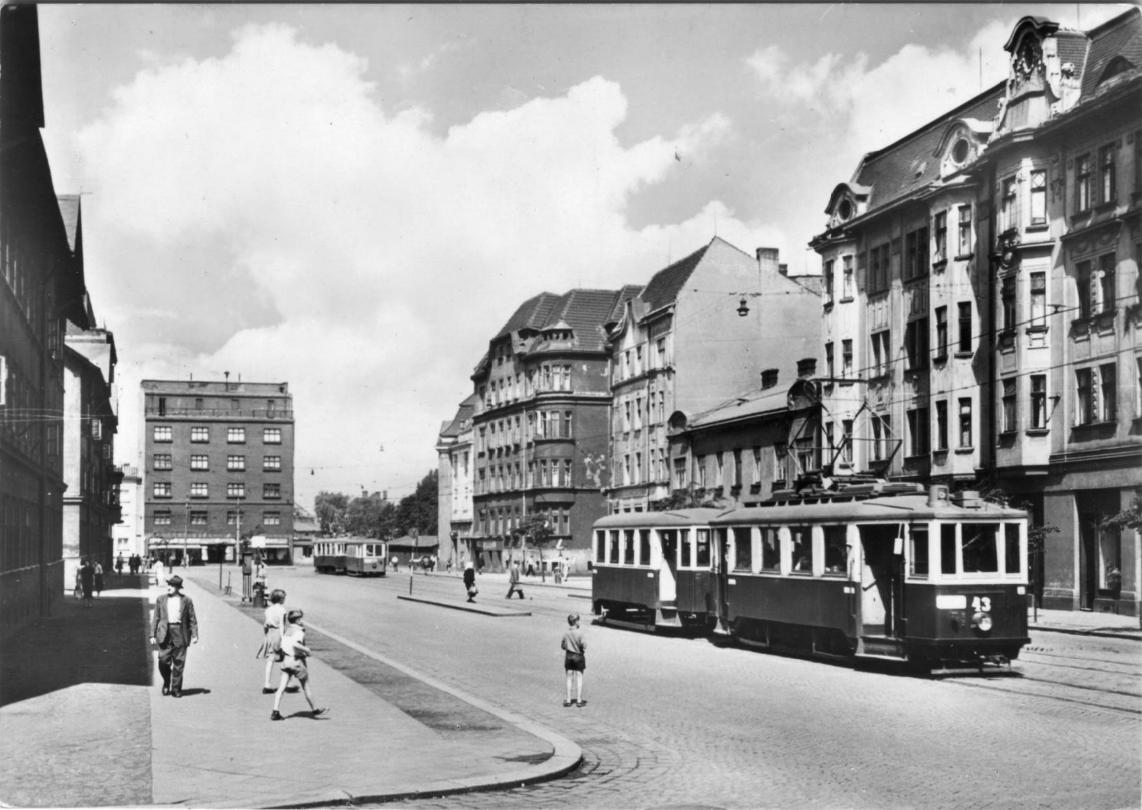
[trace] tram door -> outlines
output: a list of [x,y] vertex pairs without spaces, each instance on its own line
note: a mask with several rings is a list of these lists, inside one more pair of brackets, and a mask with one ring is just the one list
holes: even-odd
[[[713,609],[718,620],[726,622],[728,618],[728,588],[729,554],[728,549],[729,539],[727,530],[719,528],[713,531],[714,553],[714,568]],[[734,529],[735,535],[742,530]]]
[[678,530],[658,530],[660,543],[661,557],[659,568],[659,599],[663,602],[674,602],[676,598],[676,577],[678,557]]
[[900,623],[903,602],[902,585],[903,580],[901,566],[902,556],[895,553],[895,541],[899,531],[893,526],[870,525],[859,527],[862,550],[861,587],[861,613],[862,635],[895,637]]

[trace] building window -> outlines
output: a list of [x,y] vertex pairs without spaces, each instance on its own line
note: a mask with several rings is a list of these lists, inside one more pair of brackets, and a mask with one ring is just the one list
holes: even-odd
[[959,353],[970,354],[972,351],[972,330],[973,326],[972,317],[972,306],[971,302],[960,302],[958,305],[958,318],[959,324],[958,345],[957,349]]
[[889,374],[891,357],[890,350],[890,330],[882,330],[871,335],[873,367],[872,372],[874,376]]
[[209,492],[208,483],[204,482],[192,482],[190,486],[190,496],[196,498],[205,498],[209,497]]
[[936,324],[937,352],[936,360],[942,360],[947,357],[948,349],[948,333],[947,310],[946,305],[935,308]]
[[1010,331],[1015,328],[1016,318],[1015,279],[1014,275],[1010,275],[1001,280],[1001,327],[1003,331]]
[[844,339],[842,342],[842,359],[841,376],[845,378],[851,377],[853,373],[853,341],[850,339]]
[[1017,189],[1017,179],[1013,176],[1002,179],[1001,184],[999,221],[999,229],[1001,233],[1017,228],[1019,224],[1019,219]]
[[193,426],[191,429],[191,443],[208,443],[210,439],[210,431],[209,427],[203,426]]
[[1046,429],[1047,423],[1046,405],[1047,401],[1046,392],[1046,375],[1039,374],[1030,376],[1030,414],[1031,428],[1038,430]]
[[269,455],[264,457],[263,462],[263,471],[280,471],[282,467],[282,460],[280,455]]
[[208,512],[204,511],[190,511],[190,524],[193,526],[206,526],[208,523]]
[[908,367],[909,370],[916,370],[928,367],[929,349],[929,323],[927,318],[921,318],[907,323],[905,337]]
[[685,489],[687,486],[687,467],[685,458],[676,458],[674,461],[674,489]]
[[1116,297],[1116,261],[1115,254],[1110,253],[1099,256],[1099,275],[1097,287],[1092,293],[1097,293],[1097,302],[1096,311],[1102,313],[1115,311]]
[[192,454],[190,457],[190,469],[197,471],[205,471],[209,469],[209,457],[204,454]]
[[1100,365],[1099,370],[1099,384],[1098,413],[1099,421],[1106,422],[1113,422],[1116,418],[1117,412],[1116,365],[1113,363]]
[[245,456],[241,455],[228,455],[227,460],[227,467],[228,471],[243,471],[246,469]]
[[945,452],[948,448],[948,410],[946,401],[936,401],[936,421],[935,450],[938,452]]
[[1089,319],[1098,306],[1094,303],[1097,299],[1097,286],[1094,282],[1094,278],[1091,271],[1091,262],[1087,261],[1077,262],[1075,274],[1078,297],[1078,312],[1080,320]]
[[871,249],[869,253],[869,289],[874,292],[886,290],[889,285],[889,265],[890,245],[887,243]]
[[1013,379],[1005,379],[1001,381],[1002,391],[1001,405],[1002,415],[1002,432],[1013,432],[1017,430],[1016,417],[1016,381]]
[[268,499],[281,499],[281,487],[280,483],[264,483],[263,488],[263,498]]
[[171,482],[154,482],[152,491],[155,498],[171,498]]
[[282,441],[282,432],[280,428],[263,428],[263,444],[280,444]]
[[824,261],[823,270],[824,303],[831,306],[834,302],[833,296],[834,280],[834,260]]
[[241,482],[231,482],[227,484],[227,498],[245,498],[245,485]]
[[695,457],[695,483],[697,487],[704,489],[706,486],[706,458],[703,454]]
[[227,432],[227,439],[228,443],[244,443],[246,440],[244,427],[228,427]]
[[281,524],[280,512],[276,511],[265,511],[263,514],[263,525],[268,526],[277,526]]
[[158,453],[153,455],[153,470],[159,471],[164,470],[172,470],[173,468],[172,458],[171,454],[164,454]]
[[1099,202],[1103,204],[1110,204],[1116,202],[1116,173],[1115,166],[1116,144],[1111,144],[1101,148],[1099,154],[1099,189],[1100,195]]
[[173,430],[171,426],[154,426],[153,431],[153,441],[167,443],[172,442],[173,438]]
[[929,229],[924,227],[908,233],[905,238],[905,250],[904,279],[908,280],[928,275],[929,263]]
[[1076,392],[1076,402],[1075,423],[1080,425],[1093,423],[1095,414],[1094,403],[1093,371],[1089,368],[1075,370]]
[[1037,327],[1046,327],[1046,274],[1041,272],[1030,274],[1030,295],[1031,325]]
[[970,398],[963,398],[959,400],[959,448],[971,448],[973,444],[972,407],[972,402]]
[[918,408],[907,411],[907,415],[909,434],[909,455],[914,456],[926,456],[929,452],[929,413],[927,408]]
[[169,526],[172,522],[172,513],[168,510],[156,510],[154,513],[154,525],[159,526]]
[[227,510],[227,525],[234,525],[240,522],[241,510]]
[[934,238],[933,262],[936,263],[945,261],[947,257],[947,211],[941,211],[935,215],[933,224]]
[[871,421],[873,436],[873,459],[877,461],[884,460],[887,456],[887,449],[891,434],[890,423],[890,417],[886,415],[871,414]]
[[1030,173],[1030,226],[1041,226],[1047,224],[1047,193],[1046,170],[1035,170]]
[[843,266],[842,291],[842,300],[848,300],[854,299],[853,256],[847,255],[842,258]]
[[831,378],[835,376],[834,371],[834,344],[828,341],[825,345],[825,361],[827,377]]
[[842,433],[843,433],[841,458],[846,462],[851,465],[853,461],[853,433],[854,423],[852,419],[842,420]]
[[1091,161],[1089,153],[1075,158],[1075,207],[1076,213],[1082,213],[1088,211],[1091,207]]
[[957,256],[964,257],[971,255],[972,251],[972,207],[969,205],[959,206],[958,212],[959,216],[958,227],[958,239]]

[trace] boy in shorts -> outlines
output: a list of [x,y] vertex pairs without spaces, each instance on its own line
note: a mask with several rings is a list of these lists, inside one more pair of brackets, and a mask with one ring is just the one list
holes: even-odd
[[315,718],[324,714],[329,710],[315,706],[309,685],[309,677],[306,660],[312,652],[304,644],[304,627],[302,623],[303,611],[296,609],[286,613],[286,627],[281,640],[281,649],[283,656],[280,666],[282,673],[279,686],[275,694],[273,710],[269,719],[276,721],[284,719],[279,710],[282,697],[291,679],[297,678],[303,694],[310,707],[310,716]]

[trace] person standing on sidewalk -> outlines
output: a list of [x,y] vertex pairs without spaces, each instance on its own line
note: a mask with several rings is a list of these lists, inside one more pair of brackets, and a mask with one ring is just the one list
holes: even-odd
[[463,573],[463,583],[466,590],[468,602],[474,602],[476,594],[478,593],[475,582],[475,572],[472,563],[468,562]]
[[324,714],[329,710],[315,706],[309,684],[309,677],[306,661],[312,651],[304,644],[305,630],[302,620],[305,614],[300,610],[290,610],[286,616],[287,624],[281,642],[283,657],[281,665],[282,673],[280,684],[275,694],[274,704],[270,719],[276,721],[284,719],[280,712],[280,702],[291,678],[296,678],[300,684],[302,692],[310,707],[310,715],[315,718]]
[[156,599],[152,629],[151,643],[158,646],[158,668],[163,681],[162,694],[178,698],[182,695],[183,676],[188,646],[199,641],[196,615],[192,600],[181,592],[184,580],[176,574],[167,580],[168,591]]
[[[583,679],[585,668],[585,640],[579,626],[580,620],[579,614],[571,613],[567,619],[569,627],[562,637],[561,648],[565,651],[566,696],[563,706],[568,707],[575,705],[583,708],[587,703],[582,698]],[[573,688],[576,699],[572,700]]]
[[266,659],[263,694],[269,694],[275,691],[271,683],[271,677],[274,663],[280,660],[279,656],[282,649],[281,645],[286,617],[286,609],[284,604],[286,597],[286,592],[281,589],[274,589],[270,595],[270,605],[266,608],[264,616],[264,639],[262,651]]
[[253,571],[251,557],[243,554],[241,571],[242,575],[242,603],[252,602],[252,577]]
[[525,598],[524,593],[520,584],[520,566],[518,561],[514,561],[510,569],[509,576],[509,589],[505,598],[510,600],[514,592],[518,592],[520,600]]
[[94,565],[94,588],[96,596],[101,596],[102,591],[104,588],[104,571],[100,562],[96,561]]
[[79,570],[80,583],[83,594],[84,605],[90,607],[91,603],[95,580],[95,570],[88,559],[84,559]]

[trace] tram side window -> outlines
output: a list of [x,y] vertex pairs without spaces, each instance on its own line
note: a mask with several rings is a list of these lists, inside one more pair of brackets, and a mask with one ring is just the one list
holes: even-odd
[[752,571],[752,554],[751,531],[748,527],[734,527],[733,531],[734,543],[734,570],[743,571]]
[[941,574],[956,574],[956,526],[953,524],[945,524],[941,526]]
[[595,554],[595,560],[597,563],[601,563],[605,562],[606,539],[606,532],[602,530],[597,530],[595,534],[596,545]]
[[690,530],[681,530],[681,539],[680,550],[681,554],[679,562],[679,567],[691,567],[693,563],[692,549],[693,543]]
[[997,540],[998,524],[972,524],[966,523],[962,525],[963,569],[964,573],[998,573],[998,563]]
[[651,561],[650,530],[646,529],[638,529],[639,539],[639,564],[644,565],[649,565]]
[[635,547],[634,538],[635,533],[633,529],[631,530],[625,530],[624,535],[623,551],[624,555],[623,560],[624,564],[630,565],[634,564]]
[[846,572],[847,564],[846,525],[825,525],[824,533],[825,574],[842,574]]
[[910,536],[910,554],[909,573],[914,576],[928,576],[929,572],[928,528],[912,526]]
[[710,564],[710,529],[698,529],[696,533],[697,537],[696,542],[696,558],[695,565],[699,568],[709,568]]
[[791,527],[790,532],[792,547],[792,565],[791,570],[795,572],[811,573],[813,569],[812,540],[810,527]]
[[610,547],[607,561],[613,564],[616,564],[620,562],[619,548],[620,534],[618,530],[612,530],[610,533]]
[[761,529],[762,571],[779,572],[781,559],[778,532],[775,528],[766,527]]
[[1019,528],[1018,524],[1009,523],[1004,525],[1006,574],[1015,574],[1022,573],[1022,564],[1019,546]]

